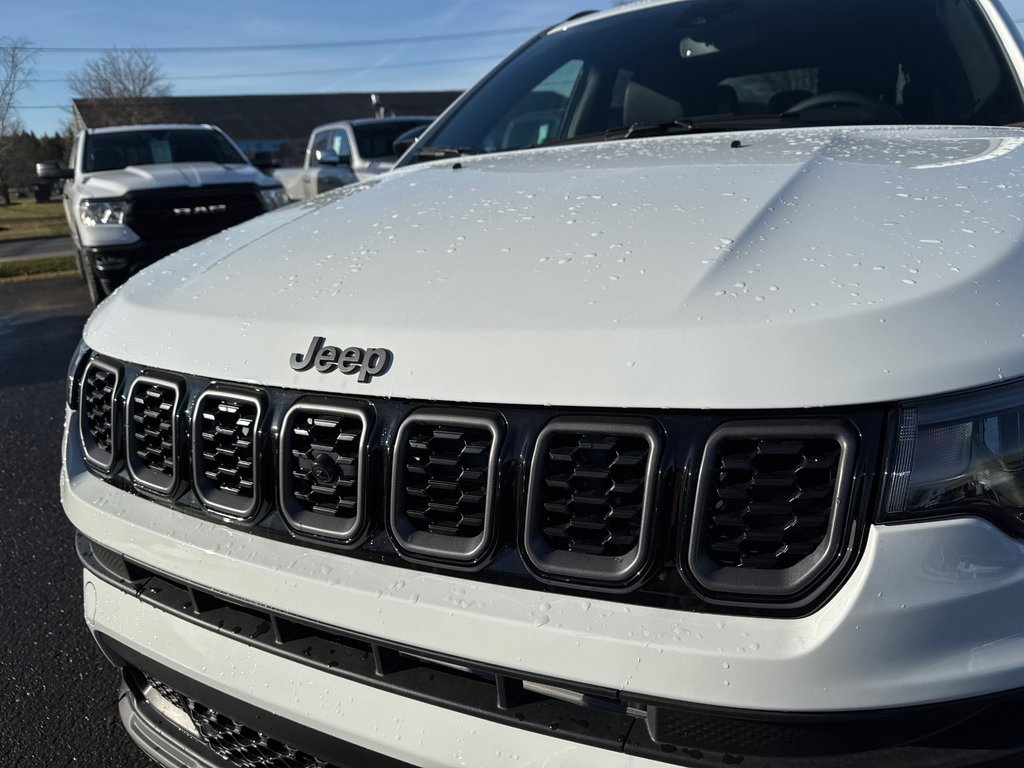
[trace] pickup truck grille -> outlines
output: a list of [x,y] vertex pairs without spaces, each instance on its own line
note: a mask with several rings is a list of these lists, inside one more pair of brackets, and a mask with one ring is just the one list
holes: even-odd
[[214,187],[174,189],[150,193],[137,193],[131,198],[125,221],[142,239],[148,241],[171,240],[198,240],[245,221],[265,212],[257,187],[244,185]]
[[91,466],[108,481],[137,489],[179,510],[245,526],[249,532],[413,568],[440,569],[527,588],[596,591],[647,604],[684,606],[694,610],[726,610],[733,605],[780,611],[807,610],[806,595],[823,596],[854,560],[870,488],[853,495],[853,476],[878,462],[884,419],[882,409],[862,409],[852,418],[824,412],[819,418],[777,416],[756,423],[704,412],[570,413],[542,407],[492,406],[485,410],[463,406],[325,396],[243,386],[154,372],[93,357],[80,376],[80,439]]

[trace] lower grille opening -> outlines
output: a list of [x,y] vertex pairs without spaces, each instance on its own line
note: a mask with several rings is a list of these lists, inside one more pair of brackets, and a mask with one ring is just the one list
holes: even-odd
[[[308,754],[283,741],[225,715],[206,705],[179,692],[167,684],[148,676],[142,675],[145,685],[187,718],[193,727],[184,729],[233,766],[244,766],[248,768],[344,768],[338,765]],[[155,704],[144,687],[143,694],[151,705]],[[172,720],[181,726],[186,725],[172,715]]]

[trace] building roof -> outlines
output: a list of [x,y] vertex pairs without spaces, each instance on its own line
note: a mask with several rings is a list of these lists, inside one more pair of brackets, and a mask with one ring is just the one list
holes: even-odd
[[[129,122],[160,122],[205,123],[216,125],[237,141],[305,139],[314,126],[339,120],[378,116],[371,93],[253,95],[245,96],[191,96],[138,99],[129,101],[117,99],[73,99],[75,128],[93,128]],[[457,91],[425,91],[421,92],[376,92],[377,102],[386,114],[437,115],[461,94]]]

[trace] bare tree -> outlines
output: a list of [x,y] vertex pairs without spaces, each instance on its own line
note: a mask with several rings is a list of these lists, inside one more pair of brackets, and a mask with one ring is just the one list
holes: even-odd
[[76,98],[93,100],[91,126],[153,122],[171,119],[168,105],[161,99],[170,95],[171,87],[167,81],[160,63],[152,52],[140,48],[122,49],[115,48],[105,52],[98,58],[87,60],[80,71],[70,74],[67,81],[69,89]]
[[22,90],[31,74],[31,62],[35,52],[24,38],[15,39],[0,37],[0,193],[6,205],[10,205],[9,168],[15,149],[14,135],[22,132],[22,126],[16,103],[18,93]]

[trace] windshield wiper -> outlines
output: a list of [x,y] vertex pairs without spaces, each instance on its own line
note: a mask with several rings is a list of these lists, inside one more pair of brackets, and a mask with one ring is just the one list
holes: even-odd
[[468,155],[478,154],[479,150],[469,147],[426,146],[417,150],[416,155],[418,159],[429,160],[461,157]]
[[580,143],[624,140],[629,139],[686,134],[741,131],[770,127],[786,126],[808,122],[797,115],[770,115],[717,116],[652,123],[636,123],[572,137],[535,144],[525,148],[547,147]]

